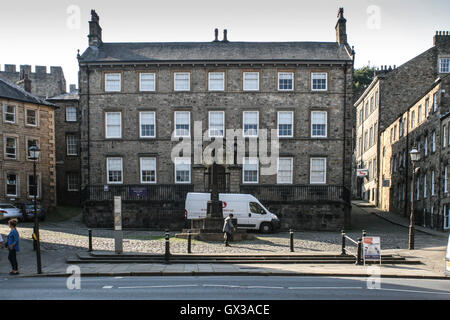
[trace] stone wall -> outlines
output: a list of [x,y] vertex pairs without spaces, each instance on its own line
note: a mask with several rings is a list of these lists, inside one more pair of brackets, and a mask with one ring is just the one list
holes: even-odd
[[[338,203],[317,202],[313,203],[289,202],[280,204],[279,202],[273,203],[267,202],[265,204],[269,210],[280,218],[282,231],[292,228],[296,230],[315,230],[338,231],[350,227],[350,207],[344,204]],[[180,230],[185,227],[184,212],[185,203],[183,201],[163,202],[154,202],[122,201],[123,228],[143,228],[153,230],[163,230],[167,228],[171,230]],[[99,202],[89,201],[83,205],[83,217],[84,221],[88,227],[101,228],[111,228],[114,226],[113,217],[113,201],[107,201]]]
[[[124,184],[139,184],[139,156],[150,155],[157,157],[157,183],[174,183],[174,167],[170,157],[171,151],[178,142],[171,141],[175,110],[191,111],[191,128],[195,121],[200,121],[204,130],[208,129],[208,111],[225,111],[225,128],[232,129],[242,128],[242,111],[259,110],[260,129],[277,129],[277,111],[287,110],[294,111],[294,138],[280,139],[280,157],[292,157],[294,161],[293,183],[309,184],[309,157],[327,157],[327,184],[350,186],[351,154],[352,108],[350,104],[352,93],[352,68],[349,64],[346,75],[342,66],[338,65],[314,67],[304,65],[291,67],[295,75],[295,87],[293,92],[277,92],[277,73],[280,69],[274,66],[252,67],[260,72],[260,92],[243,92],[241,88],[242,83],[242,70],[249,67],[226,66],[226,88],[224,92],[208,92],[207,87],[207,72],[212,70],[203,66],[182,67],[181,70],[190,71],[192,75],[191,92],[173,92],[172,87],[173,72],[181,67],[162,66],[157,67],[148,67],[148,71],[157,72],[157,91],[152,93],[138,92],[138,72],[143,70],[133,66],[125,66],[104,68],[96,67],[90,68],[89,79],[85,66],[80,71],[81,106],[84,124],[81,129],[82,167],[83,185],[106,184],[106,160],[107,156],[122,157],[124,165]],[[312,139],[310,116],[312,110],[326,110],[328,114],[328,138]],[[139,111],[156,111],[156,139],[139,139]],[[107,111],[122,111],[122,139],[105,139],[105,115]],[[102,87],[105,72],[115,71],[122,73],[122,91],[117,93],[105,93]],[[313,92],[309,89],[311,72],[320,70],[329,73],[328,90],[324,92]],[[260,184],[276,184],[276,175],[260,176]],[[232,176],[232,188],[242,183],[240,170],[236,170],[236,174]],[[347,94],[346,108],[344,108],[344,97],[345,89]]]
[[[163,230],[167,228],[171,230],[180,230],[185,227],[184,212],[185,203],[182,201],[161,202],[157,201],[152,202],[122,201],[122,224],[123,228],[141,228],[153,230]],[[107,201],[97,202],[89,201],[83,204],[83,220],[88,227],[99,228],[110,228],[114,227],[113,212],[113,201]]]
[[[33,199],[30,195],[28,187],[29,183],[29,176],[33,174],[33,161],[28,160],[27,140],[37,140],[39,148],[41,149],[39,160],[36,166],[37,175],[40,176],[40,196],[38,199],[46,209],[56,206],[56,183],[55,160],[55,122],[54,107],[43,105],[37,105],[20,101],[0,98],[0,109],[3,110],[6,105],[16,107],[16,119],[15,123],[6,123],[4,116],[0,121],[0,201],[6,201],[16,203],[20,203],[29,202]],[[17,196],[11,196],[6,194],[6,180],[8,174],[14,174],[18,176],[17,187]],[[5,154],[5,141],[6,137],[15,137],[17,142],[16,149],[16,159],[7,158]],[[38,117],[37,126],[26,125],[26,110],[38,110]]]
[[20,80],[21,80],[21,73],[25,73],[28,74],[31,81],[31,93],[43,98],[56,96],[66,92],[66,82],[62,68],[58,66],[50,66],[50,73],[47,73],[47,66],[35,66],[35,72],[32,72],[32,65],[20,65],[19,70],[16,70],[16,65],[6,64],[4,70],[0,72],[0,78],[14,84]]

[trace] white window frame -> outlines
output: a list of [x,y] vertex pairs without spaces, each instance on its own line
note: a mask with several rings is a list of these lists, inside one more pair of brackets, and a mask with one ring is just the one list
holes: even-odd
[[[190,184],[192,179],[192,173],[191,162],[191,158],[185,157],[178,157],[174,159],[174,172],[175,176],[174,179],[176,184]],[[177,167],[180,165],[188,165],[189,169],[189,180],[187,181],[178,181],[177,176]]]
[[[67,191],[70,192],[78,192],[79,190],[80,183],[79,174],[75,172],[68,172],[67,175]],[[76,176],[77,182],[77,188],[70,188],[75,184],[71,183],[70,178]]]
[[[18,158],[18,137],[5,135],[4,140],[4,155],[6,159],[11,160],[17,160]],[[6,150],[8,148],[7,143],[7,139],[14,139],[14,151],[15,149],[14,157],[10,157],[7,155],[12,155],[12,153],[7,153]]]
[[449,186],[448,180],[449,182],[448,173],[448,165],[444,167],[444,193],[448,193],[449,191],[448,184]]
[[[108,139],[121,139],[122,137],[122,112],[118,111],[119,112],[113,111],[115,112],[105,112],[105,138]],[[119,123],[120,132],[118,136],[114,136],[110,135],[108,128],[109,125],[108,120],[108,116],[110,115],[119,115],[120,122]]]
[[[190,137],[191,135],[191,112],[189,111],[175,111],[174,114],[174,137]],[[189,117],[188,123],[189,127],[187,131],[188,131],[187,135],[182,135],[184,134],[178,135],[177,132],[177,124],[178,126],[177,119],[177,115],[178,115],[183,113],[187,113]]]
[[[294,136],[294,112],[292,111],[278,111],[277,114],[277,129],[278,137],[282,137],[291,138]],[[284,135],[286,134],[281,135],[280,132],[280,124],[286,124],[291,126],[291,130],[290,128],[291,134],[289,135]],[[291,120],[291,122],[289,123],[280,123],[280,115],[283,114],[290,114]]]
[[443,143],[442,147],[445,148],[447,145],[447,126],[445,125],[443,125]]
[[[36,194],[36,198],[39,199],[40,199],[41,185],[41,176],[42,175],[38,174],[36,176],[37,181],[36,186],[37,189]],[[30,192],[30,187],[31,187],[29,178],[32,177],[34,178],[34,174],[32,173],[28,173],[27,176],[27,192],[28,198],[34,198],[34,194],[33,196]]]
[[[7,197],[17,197],[18,195],[19,187],[19,175],[16,173],[6,173],[5,176],[5,193]],[[16,177],[14,187],[15,185],[15,194],[12,194],[8,193],[8,186],[13,185],[8,183],[8,177],[9,175],[13,175]]]
[[[294,91],[294,73],[292,72],[278,72],[278,91]],[[291,82],[291,87],[290,89],[286,89],[280,88],[280,80],[290,80]],[[289,74],[290,78],[291,79],[280,79],[280,76],[288,76]]]
[[[174,91],[186,91],[186,92],[190,91],[191,79],[191,73],[189,72],[174,72],[173,78],[174,84]],[[187,75],[188,77],[187,82],[187,86],[180,86],[180,84],[185,82],[186,80],[187,79],[177,79],[177,76],[184,76]],[[184,82],[179,82],[182,81]]]
[[[328,134],[328,112],[326,111],[311,111],[311,137],[314,138],[327,138]],[[314,118],[313,114],[325,114],[325,135],[314,135],[313,125],[317,123],[314,123],[313,117]],[[373,136],[373,130],[371,127],[372,133]],[[323,123],[320,123],[318,124],[323,125]],[[369,148],[370,146],[370,140],[369,142]]]
[[[38,127],[38,119],[39,113],[37,109],[29,108],[25,108],[25,122],[26,126],[37,127]],[[35,116],[35,123],[29,123],[28,120],[28,112],[30,111],[34,112]]]
[[[242,127],[243,137],[258,137],[259,135],[259,111],[243,111],[243,129]],[[250,114],[248,113],[256,113],[257,117],[256,123],[257,127],[256,130],[256,134],[250,134],[246,133],[245,126],[247,123],[246,122],[246,114]],[[248,124],[252,124],[253,123],[248,123]]]
[[[66,123],[67,122],[77,122],[77,117],[78,113],[77,108],[72,106],[69,106],[65,108]],[[70,117],[69,114],[72,115],[74,114],[75,116],[74,120],[71,119],[74,119]],[[75,112],[70,112],[70,110],[75,110]]]
[[[66,137],[66,155],[69,156],[78,156],[78,136],[75,134],[67,134]],[[69,142],[69,137],[71,137],[75,138],[75,145],[76,149],[75,153],[70,153]],[[71,146],[73,147],[74,145],[72,142]]]
[[[143,72],[139,73],[139,91],[142,92],[155,92],[156,90],[156,73],[152,73]],[[153,85],[148,88],[144,88],[143,84],[147,83],[145,82],[149,82]],[[149,76],[151,76],[150,79],[143,79],[143,75],[144,77]]]
[[[282,158],[278,158],[277,165],[277,184],[292,184],[293,182],[293,158],[291,157],[280,157]],[[291,162],[290,163],[289,173],[290,173],[289,181],[288,182],[280,180],[280,160],[287,161]]]
[[[244,157],[242,167],[242,180],[244,184],[258,184],[259,182],[259,159],[256,157]],[[248,166],[251,165],[253,166],[256,165],[256,181],[247,181],[245,176],[245,172],[250,170],[248,170],[246,170],[246,166]],[[251,171],[255,171],[253,170],[251,170]]]
[[[120,72],[116,73],[113,72],[109,73],[105,73],[105,80],[104,78],[105,83],[104,88],[105,92],[121,92],[122,86],[122,75]],[[113,82],[115,85],[118,81],[118,88],[115,88],[117,87],[110,85],[113,83],[109,82],[110,81],[115,81]],[[112,76],[118,76],[118,80],[114,79],[107,79]]]
[[[225,72],[208,72],[208,90],[211,91],[225,91]],[[220,79],[211,79],[211,76],[215,75],[219,75],[219,74],[222,76],[221,79],[222,77],[221,82],[222,80],[221,86],[218,86],[218,88],[213,88],[212,84],[216,83],[217,85],[220,80]]]
[[[225,133],[225,112],[223,111],[209,111],[208,114],[208,121],[209,129],[208,127],[209,136],[212,137],[224,137]],[[211,126],[211,115],[214,114],[221,114],[222,120],[221,129],[212,129]],[[213,134],[212,130],[217,131],[222,131],[222,134]]]
[[[327,158],[325,157],[311,157],[310,160],[310,184],[315,184],[313,185],[320,184],[326,184],[327,178]],[[324,179],[321,181],[313,181],[313,174],[312,176],[313,168],[313,162],[316,160],[320,160],[324,161]]]
[[[106,159],[106,172],[107,184],[123,184],[124,177],[123,166],[123,158],[121,157],[109,157],[107,158]],[[110,160],[120,160],[120,164],[121,180],[119,181],[110,181],[109,177],[110,165]]]
[[[324,72],[311,72],[311,91],[327,91],[328,89],[328,73]],[[325,88],[315,89],[314,87],[314,83],[315,77],[320,76],[322,76],[325,75]]]
[[433,170],[431,174],[431,196],[435,196],[435,171]]
[[[4,105],[4,109],[3,107],[4,113],[4,122],[7,123],[15,124],[16,122],[17,107],[13,105]],[[14,120],[12,121],[10,121],[6,119],[7,115],[12,115],[14,116]],[[13,113],[7,112],[8,107],[12,107],[14,111]]]
[[425,136],[424,145],[424,156],[427,157],[428,155],[428,136]]
[[443,229],[446,230],[450,229],[450,204],[445,204],[443,208],[444,212],[443,213]]
[[[259,88],[260,76],[258,71],[253,71],[251,72],[243,72],[243,91],[259,91]],[[249,81],[256,81],[256,88],[252,87],[249,87]],[[247,79],[247,76],[253,75],[255,74],[257,75],[257,79]]]
[[[154,157],[140,157],[140,183],[143,184],[156,184],[157,182],[157,167],[156,158]],[[155,177],[154,181],[144,181],[143,176],[144,167],[143,162],[147,160],[149,160],[153,162],[153,168],[144,171],[154,171],[154,177]]]
[[423,196],[425,200],[427,197],[427,175],[425,172],[423,179],[424,179],[423,183],[424,187],[423,185],[424,190],[424,194]]
[[[450,57],[444,57],[439,59],[439,73],[450,73]],[[444,69],[444,67],[445,65],[446,69]]]
[[436,112],[438,107],[438,97],[437,93],[434,93],[433,96],[433,112]]
[[[142,111],[140,112],[139,113],[139,137],[142,138],[156,138],[156,112],[152,111]],[[142,125],[153,125],[153,135],[143,135]],[[153,123],[143,123],[143,122],[142,118],[144,114],[152,114],[153,116]]]

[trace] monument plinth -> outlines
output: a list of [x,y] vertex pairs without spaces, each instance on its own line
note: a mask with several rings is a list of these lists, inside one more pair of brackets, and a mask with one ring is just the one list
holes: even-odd
[[[181,238],[187,238],[188,231],[191,231],[192,238],[205,241],[224,241],[223,224],[224,224],[223,209],[223,203],[219,199],[219,191],[225,192],[225,171],[224,167],[219,165],[214,162],[212,166],[209,167],[209,177],[208,190],[211,194],[211,199],[207,204],[207,212],[205,218],[197,219],[192,220],[191,229],[184,229],[182,234],[177,234],[176,237]],[[235,241],[253,239],[253,235],[247,234],[246,230],[236,230],[233,234],[233,240]],[[231,219],[235,227],[237,226],[237,219]]]

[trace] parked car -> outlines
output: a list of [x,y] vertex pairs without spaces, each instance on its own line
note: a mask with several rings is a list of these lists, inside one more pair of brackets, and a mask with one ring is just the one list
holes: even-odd
[[[35,203],[32,202],[28,203],[22,204],[22,208],[23,218],[26,221],[34,221],[34,216],[35,218],[34,211],[34,204]],[[36,210],[38,215],[38,219],[42,221],[46,220],[45,219],[45,211],[38,202],[36,205]]]
[[[224,218],[232,213],[237,220],[237,228],[252,230],[258,230],[264,233],[269,233],[280,228],[281,223],[277,216],[264,207],[257,198],[248,194],[219,194],[219,199],[223,204],[223,214]],[[187,220],[205,218],[207,209],[207,203],[211,197],[211,193],[188,193],[187,196],[185,206],[185,217]]]
[[18,207],[12,204],[8,203],[0,203],[0,220],[4,220],[13,218],[17,218],[21,221],[23,219],[23,215],[21,209]]

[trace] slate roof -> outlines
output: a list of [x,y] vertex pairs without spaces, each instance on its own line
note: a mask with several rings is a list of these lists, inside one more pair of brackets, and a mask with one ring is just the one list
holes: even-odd
[[30,103],[50,106],[57,107],[57,106],[41,98],[26,91],[20,87],[10,83],[0,78],[0,98],[4,98],[26,102]]
[[162,43],[103,43],[98,47],[89,47],[81,56],[80,63],[99,62],[158,62],[181,61],[192,62],[215,61],[309,61],[352,61],[344,45],[340,45],[336,42],[220,42],[180,42],[174,43],[170,42]]
[[78,92],[74,92],[70,93],[66,93],[53,97],[46,99],[49,101],[61,101],[66,100],[64,101],[71,100],[79,100],[79,96]]

